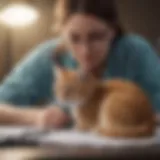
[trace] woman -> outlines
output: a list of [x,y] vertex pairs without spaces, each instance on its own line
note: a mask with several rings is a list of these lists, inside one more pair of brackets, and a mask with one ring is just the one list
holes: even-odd
[[[99,78],[104,79],[120,77],[133,81],[141,86],[149,95],[153,104],[153,106],[156,112],[160,111],[160,65],[158,57],[150,45],[141,37],[134,35],[129,35],[125,33],[120,25],[117,13],[114,5],[113,0],[58,0],[55,12],[55,28],[65,42],[67,44],[69,51],[68,53],[64,53],[63,62],[65,66],[74,68],[77,64],[85,70],[94,74]],[[46,127],[59,127],[64,125],[69,119],[60,106],[48,107],[46,102],[46,107],[38,109],[32,107],[42,101],[49,102],[54,96],[54,92],[52,95],[52,81],[54,81],[54,76],[52,76],[52,66],[54,64],[50,58],[59,42],[59,39],[55,40],[52,40],[41,45],[31,52],[29,56],[17,66],[1,85],[0,90],[0,122],[3,123],[33,125],[43,125]]]

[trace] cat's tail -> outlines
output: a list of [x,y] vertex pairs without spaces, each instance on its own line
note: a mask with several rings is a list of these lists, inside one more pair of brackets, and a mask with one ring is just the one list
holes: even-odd
[[126,138],[143,137],[148,137],[153,136],[153,135],[155,131],[155,126],[152,124],[141,124],[143,125],[139,125],[130,127],[116,127],[116,126],[109,128],[102,128],[98,129],[98,134],[102,136],[114,137],[119,138],[117,137],[122,138]]

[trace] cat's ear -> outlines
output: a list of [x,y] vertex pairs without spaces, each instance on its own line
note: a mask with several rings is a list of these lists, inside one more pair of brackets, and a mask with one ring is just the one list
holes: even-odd
[[61,59],[63,55],[63,53],[64,55],[66,51],[66,47],[63,41],[61,41],[60,43],[59,41],[59,45],[58,43],[56,47],[54,50],[52,55],[51,56],[52,61],[54,64],[55,65],[59,67],[63,67],[61,60]]
[[56,78],[56,79],[60,79],[65,78],[65,69],[62,67],[55,66],[54,68],[53,66],[53,72]]
[[63,77],[64,73],[64,68],[61,62],[61,55],[63,50],[62,49],[62,44],[61,43],[59,44],[58,45],[54,51],[53,55],[52,53],[52,57],[53,65],[54,65],[52,69],[53,70],[53,74],[54,74],[56,79],[61,79]]

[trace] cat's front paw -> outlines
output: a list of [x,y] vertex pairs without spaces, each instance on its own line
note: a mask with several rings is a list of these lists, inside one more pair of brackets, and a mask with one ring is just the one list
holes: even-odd
[[102,130],[98,127],[94,127],[91,131],[96,134],[99,134],[101,131]]
[[75,125],[74,128],[74,130],[79,131],[85,132],[89,130],[90,129],[86,126],[82,125]]

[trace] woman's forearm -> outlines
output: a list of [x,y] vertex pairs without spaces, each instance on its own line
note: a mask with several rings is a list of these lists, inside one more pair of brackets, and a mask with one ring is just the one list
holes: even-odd
[[15,125],[13,124],[18,125],[35,125],[36,122],[36,118],[37,119],[40,112],[42,112],[43,109],[29,108],[31,109],[27,108],[20,108],[15,106],[3,104],[0,104],[0,124],[3,124],[8,125],[6,124]]
[[44,108],[30,107],[21,108],[16,106],[8,105],[4,104],[0,104],[0,125],[25,125],[41,127],[47,128],[58,127],[65,125],[70,119],[68,116],[60,107],[56,106],[44,106]]

